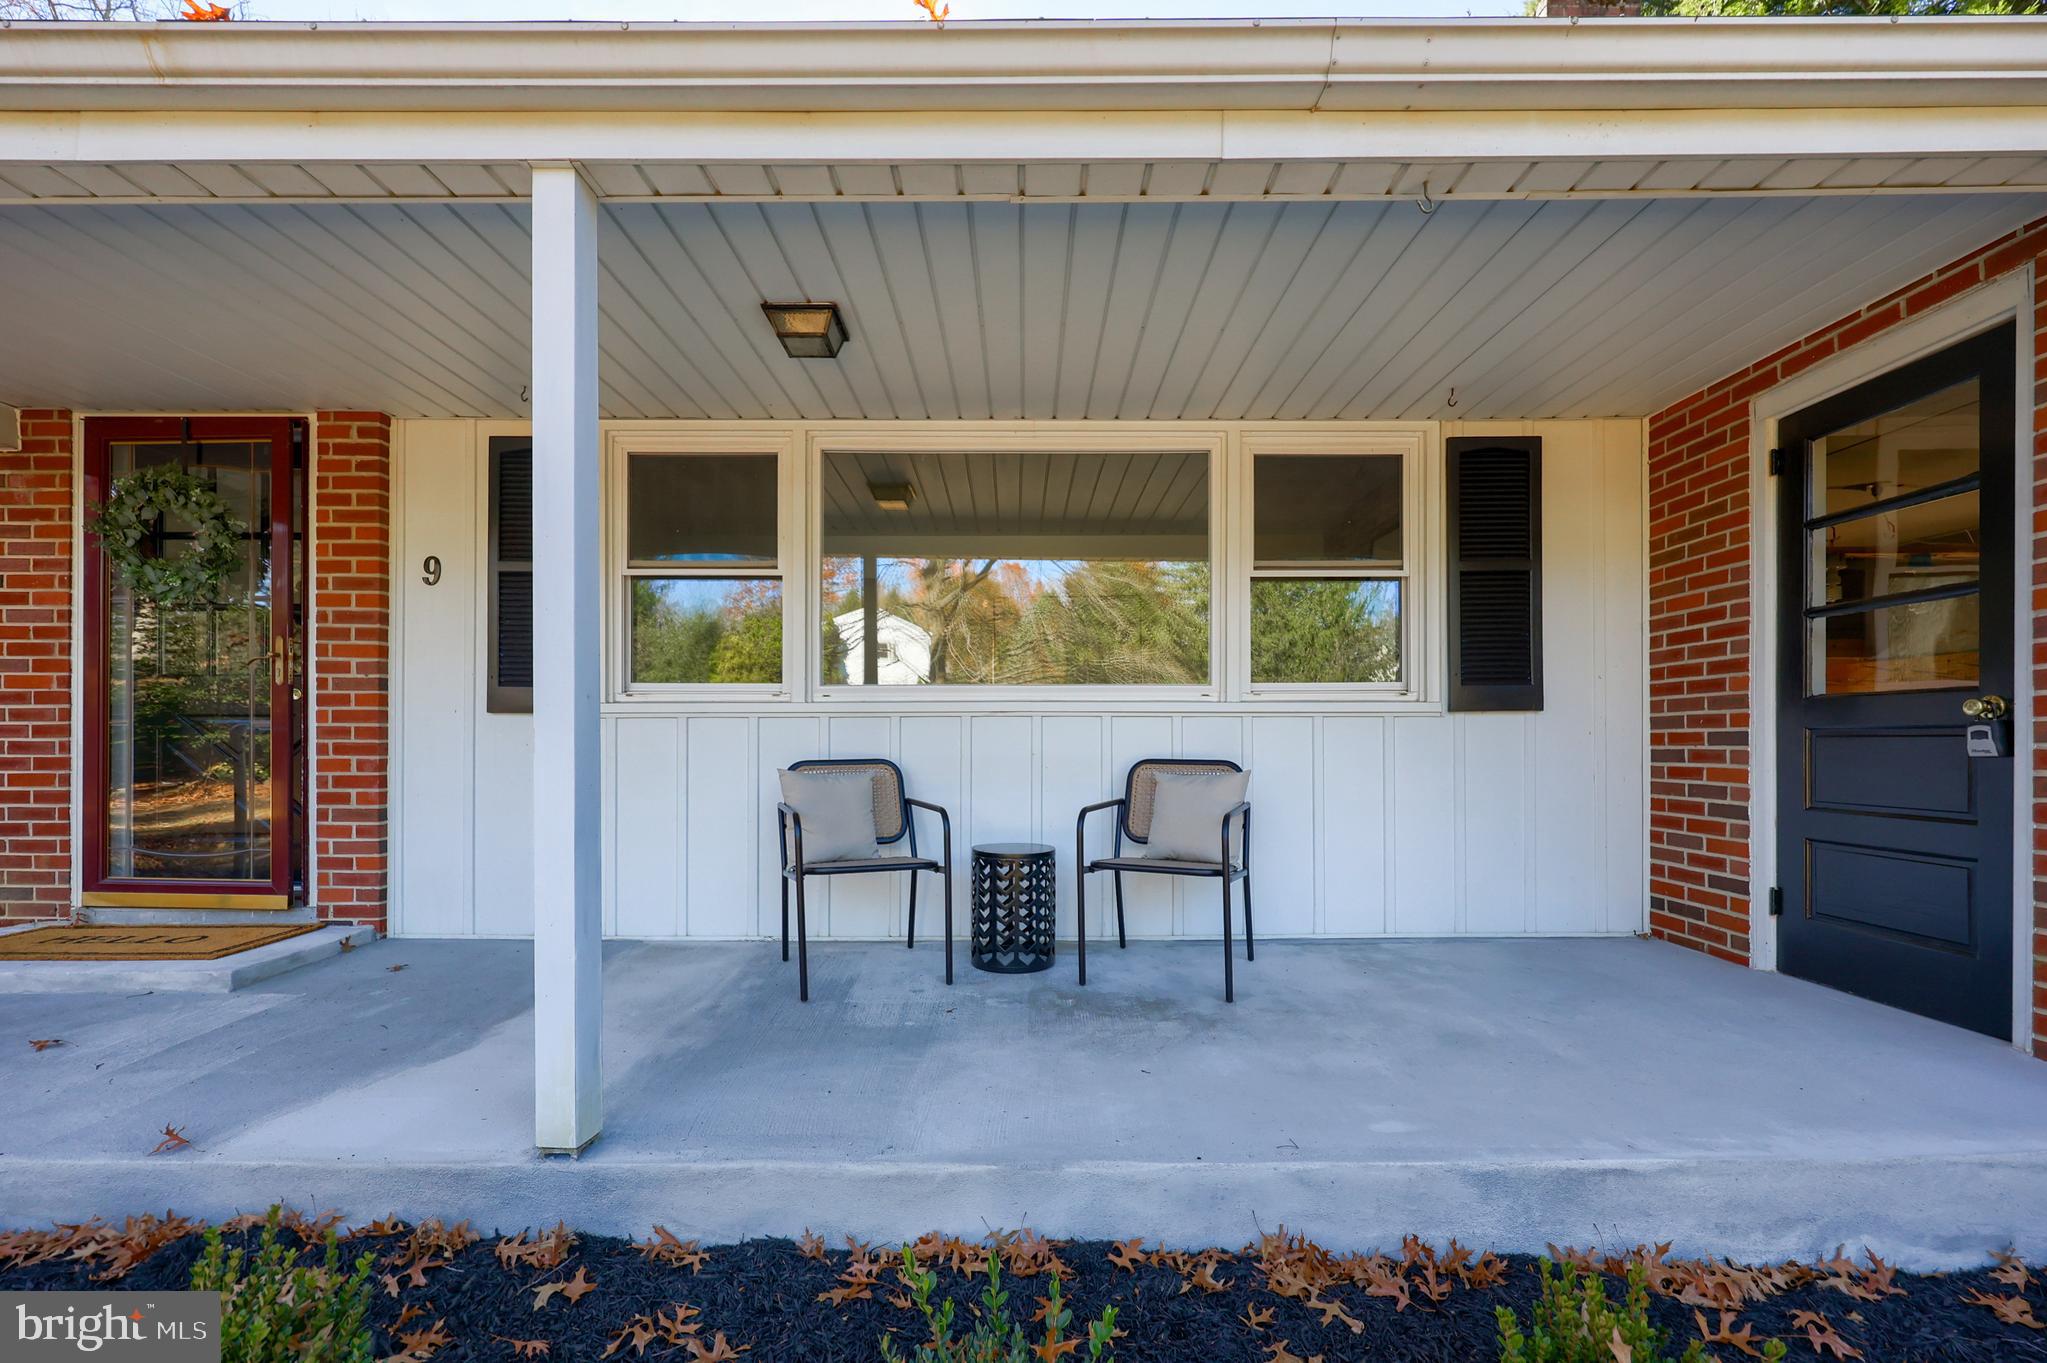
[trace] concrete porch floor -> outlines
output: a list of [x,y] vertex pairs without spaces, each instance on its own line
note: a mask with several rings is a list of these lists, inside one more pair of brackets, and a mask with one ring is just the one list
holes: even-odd
[[[1743,971],[1657,942],[1608,940],[1266,943],[1223,1005],[1217,944],[1147,942],[1094,949],[1089,988],[1076,988],[1069,946],[1049,974],[1000,978],[959,965],[957,986],[944,988],[938,949],[839,944],[814,949],[808,1007],[772,944],[611,944],[606,952],[606,1133],[579,1161],[531,1153],[531,948],[518,942],[386,941],[229,995],[0,995],[0,1224],[156,1210],[215,1216],[280,1200],[351,1217],[440,1215],[508,1229],[565,1219],[586,1229],[641,1234],[653,1221],[710,1241],[815,1229],[878,1238],[1029,1223],[1049,1234],[1237,1244],[1283,1222],[1337,1247],[1390,1246],[1406,1231],[1504,1249],[1674,1238],[1681,1252],[1804,1257],[1846,1241],[1926,1269],[1980,1262],[1991,1247],[2047,1248],[2047,1066],[1992,1041],[1779,976]],[[147,1156],[166,1123],[183,1128],[193,1148]]]

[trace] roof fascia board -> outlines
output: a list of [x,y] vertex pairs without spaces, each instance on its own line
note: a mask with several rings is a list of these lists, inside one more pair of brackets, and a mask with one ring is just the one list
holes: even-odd
[[1206,21],[780,25],[704,24],[0,24],[0,107],[82,109],[317,108],[330,109],[741,109],[757,111],[1003,109],[1241,109],[1588,108],[2035,103],[2047,74],[2047,25],[2032,17],[1948,19]]

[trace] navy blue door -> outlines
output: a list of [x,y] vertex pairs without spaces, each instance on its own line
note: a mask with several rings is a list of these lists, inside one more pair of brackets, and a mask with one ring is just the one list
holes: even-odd
[[1972,712],[2005,708],[2013,694],[2013,331],[2009,324],[1804,410],[1780,425],[1779,788],[1779,970],[1994,1036],[2009,1038],[2011,1010],[2013,761],[2009,756],[1971,756],[1964,734]]

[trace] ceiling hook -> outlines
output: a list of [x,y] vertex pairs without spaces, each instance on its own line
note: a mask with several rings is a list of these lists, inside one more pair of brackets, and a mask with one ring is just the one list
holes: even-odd
[[528,401],[528,385],[522,385],[520,390],[519,399],[522,403]]
[[1458,406],[1457,390],[1453,385],[1449,391],[1446,406],[1453,409]]
[[1426,181],[1416,205],[1425,216],[1432,213],[1438,205],[1430,196]]

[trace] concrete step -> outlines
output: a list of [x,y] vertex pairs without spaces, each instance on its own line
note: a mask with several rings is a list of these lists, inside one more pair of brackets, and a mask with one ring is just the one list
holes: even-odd
[[[375,927],[337,924],[268,945],[212,960],[62,961],[0,961],[0,994],[71,992],[122,993],[166,992],[229,993],[377,939]],[[34,926],[7,931],[29,931]]]

